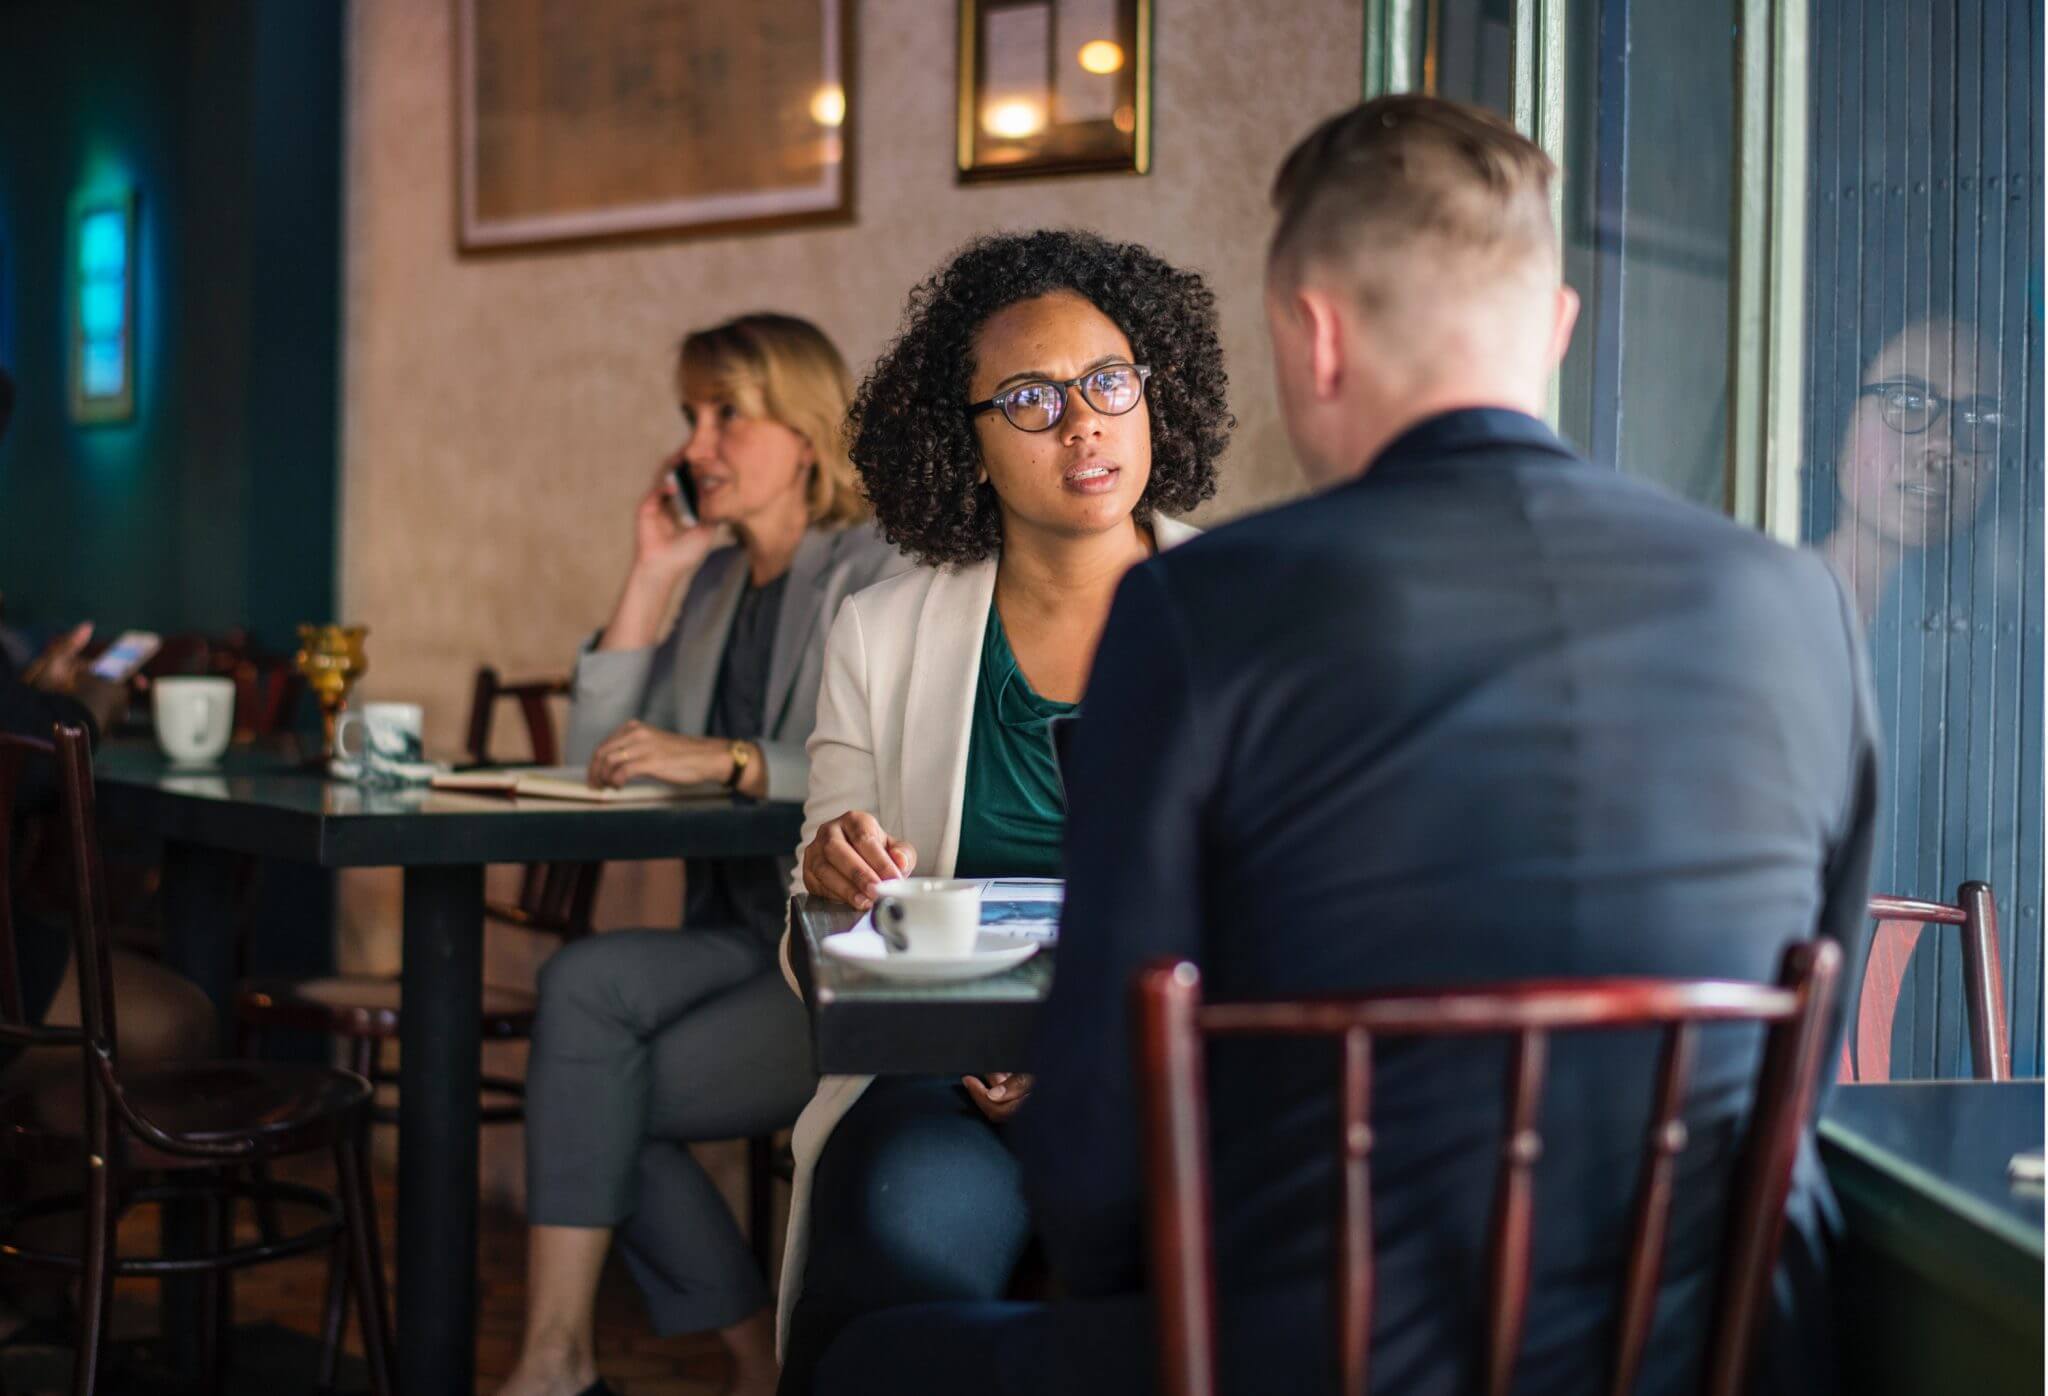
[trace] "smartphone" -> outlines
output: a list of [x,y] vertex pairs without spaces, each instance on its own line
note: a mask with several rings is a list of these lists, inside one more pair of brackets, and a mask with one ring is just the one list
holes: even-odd
[[154,633],[142,631],[127,631],[92,664],[90,671],[96,678],[115,683],[126,682],[160,649],[161,639]]
[[696,488],[687,466],[679,465],[670,469],[670,477],[676,488],[671,499],[680,520],[687,527],[695,527],[698,523],[697,506],[698,502]]

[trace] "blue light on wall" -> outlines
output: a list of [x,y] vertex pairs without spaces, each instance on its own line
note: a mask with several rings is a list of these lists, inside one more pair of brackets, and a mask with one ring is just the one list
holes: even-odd
[[71,413],[79,423],[123,422],[133,418],[135,394],[135,199],[131,189],[85,194],[73,202],[69,309],[71,353]]

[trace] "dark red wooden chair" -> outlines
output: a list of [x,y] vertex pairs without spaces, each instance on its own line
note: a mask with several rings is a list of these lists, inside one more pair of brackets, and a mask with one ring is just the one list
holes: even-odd
[[[49,759],[57,774],[62,832],[70,852],[74,955],[80,982],[80,1027],[30,1025],[22,1001],[9,895],[8,841],[0,836],[0,1042],[26,1047],[66,1047],[78,1051],[83,1073],[52,1081],[35,1072],[0,1101],[0,1159],[15,1164],[78,1165],[83,1188],[74,1194],[25,1202],[17,1193],[0,1206],[0,1264],[64,1269],[78,1276],[79,1329],[73,1391],[90,1394],[101,1381],[100,1354],[115,1276],[205,1275],[207,1282],[200,1347],[208,1390],[220,1386],[231,1270],[320,1249],[347,1256],[373,1389],[382,1396],[392,1389],[390,1325],[367,1160],[360,1145],[372,1088],[359,1074],[313,1066],[210,1060],[127,1072],[120,1066],[90,749],[82,729],[58,726],[51,742],[0,733],[0,832],[12,826],[24,760]],[[195,1255],[123,1257],[117,1251],[118,1220],[134,1205],[172,1201],[203,1206],[211,1247]],[[320,1220],[293,1235],[274,1230],[255,1245],[234,1245],[231,1213],[240,1200],[274,1211],[280,1202],[313,1208]],[[324,1149],[332,1152],[339,1182],[335,1193],[249,1176],[275,1159]],[[22,1235],[25,1221],[61,1213],[83,1213],[82,1255],[40,1249]]]
[[2010,1080],[2011,1041],[2005,1014],[2005,998],[1995,898],[1986,882],[1963,882],[1954,905],[1885,896],[1872,897],[1868,911],[1877,924],[1838,1069],[1838,1079],[1845,1082],[1889,1082],[1893,1028],[1906,976],[1915,950],[1929,925],[1959,927],[1961,934],[1966,1019],[1975,1079],[1994,1081]]
[[[556,678],[506,684],[493,666],[480,666],[475,677],[465,747],[471,762],[480,766],[503,765],[492,756],[492,737],[501,704],[515,703],[522,718],[533,765],[546,767],[560,765],[560,749],[550,703],[571,693],[570,679]],[[602,863],[532,863],[524,867],[519,895],[515,902],[487,902],[486,915],[505,924],[571,939],[587,934],[601,875]]]
[[1779,985],[1644,979],[1533,982],[1302,1000],[1204,1003],[1199,972],[1189,962],[1159,961],[1140,972],[1133,986],[1146,1168],[1151,1285],[1156,1299],[1160,1396],[1214,1396],[1218,1389],[1204,1044],[1211,1037],[1315,1037],[1335,1039],[1342,1063],[1340,1129],[1333,1143],[1343,1159],[1335,1244],[1336,1340],[1343,1393],[1366,1392],[1375,1287],[1370,1183],[1372,1054],[1376,1039],[1509,1034],[1514,1040],[1504,1141],[1493,1200],[1484,1368],[1488,1393],[1504,1396],[1512,1381],[1528,1294],[1535,1162],[1542,1151],[1538,1116],[1551,1032],[1658,1026],[1665,1028],[1651,1123],[1635,1196],[1633,1241],[1618,1287],[1619,1323],[1605,1390],[1624,1396],[1632,1387],[1652,1327],[1677,1157],[1688,1141],[1681,1111],[1698,1029],[1702,1024],[1749,1021],[1769,1025],[1733,1203],[1703,1392],[1715,1396],[1743,1392],[1775,1261],[1794,1159],[1825,1048],[1822,1037],[1840,961],[1839,946],[1821,940],[1788,949]]

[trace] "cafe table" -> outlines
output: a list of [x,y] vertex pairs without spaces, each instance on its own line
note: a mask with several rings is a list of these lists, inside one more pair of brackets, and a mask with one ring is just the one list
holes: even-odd
[[1051,984],[1054,950],[1048,945],[1015,968],[986,978],[951,984],[921,984],[881,979],[833,959],[818,947],[825,937],[854,927],[861,914],[841,903],[799,894],[791,902],[791,967],[808,1006],[815,1066],[821,1074],[963,1074],[1022,1069],[1033,1019]]
[[330,869],[393,867],[404,870],[397,1274],[399,1389],[411,1396],[470,1391],[474,1384],[481,991],[485,868],[492,864],[782,855],[794,849],[800,832],[801,806],[736,799],[609,805],[523,800],[424,789],[372,790],[336,780],[275,755],[232,750],[219,766],[198,771],[174,768],[152,747],[115,742],[98,753],[96,775],[101,818],[161,838],[165,961],[198,983],[223,1010],[232,999],[236,931],[230,907],[239,869],[248,857],[300,862]]

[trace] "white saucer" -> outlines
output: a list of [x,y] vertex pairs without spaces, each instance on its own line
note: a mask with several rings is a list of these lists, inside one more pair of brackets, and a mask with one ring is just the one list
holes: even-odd
[[1023,963],[1039,949],[1039,941],[983,931],[978,938],[975,950],[966,956],[923,956],[891,952],[879,934],[865,927],[828,936],[818,943],[822,952],[840,962],[886,978],[920,982],[956,982],[991,976]]

